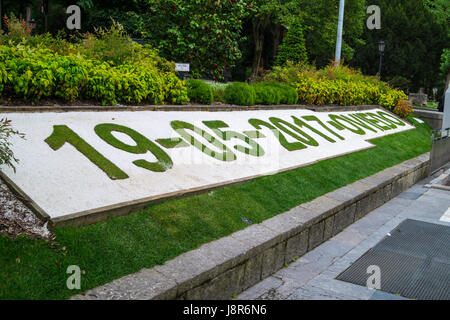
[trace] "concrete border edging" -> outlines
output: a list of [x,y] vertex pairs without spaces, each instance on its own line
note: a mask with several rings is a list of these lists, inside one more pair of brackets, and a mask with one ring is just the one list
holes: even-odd
[[429,171],[429,152],[324,195],[276,216],[220,239],[210,242],[151,269],[144,269],[134,274],[128,275],[107,284],[88,291],[71,299],[179,299],[198,300],[227,299],[247,289],[280,269],[287,263],[311,250],[340,232],[354,222],[399,194],[427,176]]
[[190,111],[205,112],[252,111],[257,110],[289,110],[304,109],[319,112],[359,111],[368,110],[376,108],[384,108],[379,105],[365,105],[349,106],[327,105],[304,105],[300,104],[290,105],[263,105],[245,106],[222,104],[224,105],[141,105],[135,106],[131,105],[127,106],[120,105],[112,106],[92,106],[94,105],[79,106],[0,106],[0,113],[42,113],[51,112],[55,113],[74,112],[93,112],[146,111],[158,111],[162,112],[177,111],[192,112]]

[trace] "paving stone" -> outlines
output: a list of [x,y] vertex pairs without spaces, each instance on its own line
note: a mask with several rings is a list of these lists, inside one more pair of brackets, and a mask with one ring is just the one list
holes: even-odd
[[244,277],[242,285],[243,290],[245,290],[251,286],[257,283],[261,280],[262,268],[263,257],[263,253],[261,253],[247,260],[245,264]]
[[249,251],[250,256],[257,254],[273,246],[278,243],[282,236],[276,232],[266,227],[261,224],[255,224],[257,225],[252,225],[240,231],[233,233],[231,237],[251,247]]
[[371,209],[373,210],[376,208],[380,207],[382,205],[386,202],[385,198],[384,187],[383,188],[378,190],[373,196],[374,196],[374,204],[373,202],[374,207]]
[[353,223],[356,211],[356,204],[354,204],[350,206],[339,212],[334,216],[333,231],[333,235],[336,235],[348,226]]
[[367,236],[359,231],[359,230],[351,226],[349,227],[332,238],[329,242],[337,242],[349,246],[348,249],[349,250],[354,246],[358,245],[359,244],[367,238]]
[[237,300],[255,300],[257,299],[269,291],[275,289],[279,287],[283,284],[283,281],[278,278],[271,276],[270,276],[250,288],[239,295],[236,299]]
[[414,192],[404,192],[400,194],[399,197],[406,199],[408,199],[415,200],[419,198],[422,194]]
[[401,193],[405,190],[406,190],[405,183],[406,185],[406,181],[405,177],[401,177],[393,182],[392,185],[392,193],[394,197],[398,196]]
[[349,297],[354,300],[357,299],[357,300],[362,299],[367,300],[373,295],[373,291],[365,287],[338,280],[331,278],[325,274],[321,274],[312,280],[308,284],[309,286],[313,286],[321,289],[334,295],[340,296]]
[[362,193],[363,195],[364,196],[371,193],[370,192],[376,187],[363,182],[360,180],[346,186],[349,188],[354,189]]
[[384,192],[383,198],[384,196],[384,202],[382,203],[385,203],[391,200],[392,198],[392,184],[387,184],[383,189],[383,194]]
[[410,172],[414,171],[415,169],[420,167],[423,163],[424,162],[418,159],[414,158],[409,160],[408,160],[400,164],[402,166],[410,169]]
[[391,178],[392,180],[391,182],[397,178],[401,177],[405,173],[403,167],[395,166],[393,166],[382,171],[385,176]]
[[307,209],[301,206],[297,206],[292,209],[285,214],[291,216],[292,219],[294,219],[295,223],[298,224],[302,223],[302,229],[306,229],[320,220],[323,219],[320,213],[315,212]]
[[[333,236],[333,224],[334,226],[335,215],[331,216],[326,219],[325,218],[324,227],[324,241],[328,240],[329,239]],[[355,206],[356,208],[356,204],[354,204]]]
[[322,196],[300,206],[315,213],[319,215],[321,220],[331,215],[339,210],[339,208],[343,206],[343,201],[338,200],[329,198],[325,196]]
[[324,221],[320,221],[322,222],[317,223],[312,226],[311,227],[309,231],[309,240],[308,251],[313,249],[323,242],[324,230]]
[[248,258],[248,250],[252,247],[231,237],[225,237],[220,239],[219,239],[203,245],[196,250],[204,256],[207,257],[215,262],[218,268],[218,274],[226,270],[239,264],[243,261]]
[[215,277],[218,273],[218,268],[214,260],[209,257],[205,256],[197,250],[189,251],[173,259],[168,261],[161,266],[155,266],[154,269],[166,277],[175,281],[178,285],[177,296],[207,280]]
[[398,296],[381,291],[377,290],[374,290],[374,292],[370,298],[368,299],[371,300],[409,300],[409,299],[399,296]]
[[351,300],[356,298],[352,296],[348,296],[341,294],[337,294],[334,292],[311,286],[307,286],[309,287],[304,287],[298,290],[288,298],[291,300]]
[[357,190],[351,188],[346,186],[338,189],[326,194],[326,197],[334,199],[343,202],[343,206],[347,206],[355,202],[363,197],[364,193],[364,192]]
[[126,276],[107,284],[88,291],[82,295],[79,295],[72,298],[75,300],[85,299],[112,300],[140,300],[163,299],[175,299],[177,291],[175,281],[169,279],[152,269],[144,269],[136,273]]
[[231,269],[208,282],[198,287],[192,289],[187,292],[185,296],[186,300],[223,300],[228,299],[235,294],[239,293],[242,287],[242,283],[244,278],[245,267],[244,263]]
[[384,173],[380,172],[378,173],[373,175],[366,178],[365,178],[364,182],[366,183],[369,182],[374,185],[376,189],[383,187],[387,184],[393,181],[394,178],[389,177]]
[[303,228],[304,230],[304,221],[306,220],[299,216],[297,210],[297,214],[290,212],[284,213],[276,216],[272,218],[268,219],[260,224],[276,232],[281,236],[280,240],[283,241],[291,237],[296,234],[300,233]]
[[308,246],[308,234],[309,230],[308,229],[303,231],[299,234],[295,236],[288,239],[286,245],[286,253],[285,260],[287,264],[297,257],[301,256],[307,252]]
[[265,278],[281,268],[285,262],[285,258],[286,242],[283,242],[263,252],[262,265],[261,278]]
[[366,197],[356,203],[355,220],[355,221],[362,218],[363,217],[370,212],[370,196],[369,196],[367,197]]

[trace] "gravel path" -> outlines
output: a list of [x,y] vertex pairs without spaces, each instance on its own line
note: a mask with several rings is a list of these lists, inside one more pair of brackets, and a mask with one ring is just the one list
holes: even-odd
[[0,179],[0,233],[6,234],[13,239],[20,235],[26,235],[34,238],[51,239],[54,237],[47,227],[47,223],[44,223],[36,217],[34,213],[25,206],[9,189],[6,185],[3,180]]

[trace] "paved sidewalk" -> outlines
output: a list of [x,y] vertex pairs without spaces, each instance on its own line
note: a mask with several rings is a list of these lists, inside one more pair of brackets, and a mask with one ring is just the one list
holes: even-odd
[[[339,234],[303,256],[294,262],[239,295],[236,299],[250,299],[309,300],[313,299],[352,300],[406,299],[402,297],[337,280],[335,278],[366,252],[383,239],[393,229],[406,219],[412,219],[450,226],[450,191],[428,188],[424,186],[439,176],[440,172],[415,185],[398,196],[370,213],[344,230]],[[450,163],[445,168],[446,173],[450,173]]]

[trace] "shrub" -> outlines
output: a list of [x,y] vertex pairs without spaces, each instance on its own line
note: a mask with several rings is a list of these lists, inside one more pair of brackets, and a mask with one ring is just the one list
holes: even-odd
[[285,64],[288,60],[293,63],[307,62],[307,55],[304,37],[303,36],[303,28],[299,20],[297,18],[294,23],[292,23],[288,30],[287,34],[279,48],[279,52],[276,60],[276,64],[280,66]]
[[95,30],[96,34],[86,34],[85,38],[82,42],[80,48],[81,52],[88,57],[98,59],[116,65],[124,64],[127,59],[134,58],[140,48],[139,44],[133,42],[126,34],[122,26],[114,21],[110,29],[106,29],[100,28]]
[[255,103],[256,96],[254,88],[245,83],[239,82],[234,82],[226,87],[225,92],[225,99],[227,103],[231,104],[249,106],[254,105]]
[[398,101],[407,98],[403,91],[390,88],[388,84],[380,81],[376,77],[366,76],[362,75],[360,71],[343,66],[336,67],[332,66],[328,66],[322,70],[317,70],[313,67],[302,64],[296,64],[288,63],[283,67],[276,67],[265,79],[271,81],[279,81],[296,88],[299,99],[302,103],[320,105],[326,104],[349,105],[380,105],[392,110],[396,106]]
[[262,82],[264,83],[269,87],[271,87],[279,92],[280,96],[280,103],[283,104],[296,104],[298,101],[298,94],[295,88],[292,87],[288,85],[278,82]]
[[185,83],[187,83],[187,88],[188,96],[191,102],[195,102],[208,105],[212,104],[213,100],[213,90],[208,84],[201,80],[189,80]]
[[[86,51],[84,45],[69,44],[64,39],[54,39],[47,35],[37,37],[31,36],[17,44],[0,45],[0,94],[11,98],[22,99],[36,103],[44,98],[56,98],[68,101],[75,101],[81,99],[89,99],[101,102],[102,105],[121,103],[139,103],[143,101],[156,104],[170,103],[182,104],[188,101],[187,90],[184,82],[178,79],[174,71],[174,64],[158,56],[157,52],[147,47],[131,44],[132,50],[127,53],[111,51],[106,51],[98,57]],[[62,45],[60,51],[44,48],[48,43],[52,48],[59,43]]]
[[413,107],[405,100],[402,99],[398,101],[393,111],[396,114],[402,118],[406,118],[411,114],[413,113]]
[[391,87],[407,91],[411,84],[411,81],[408,79],[404,77],[400,76],[396,76],[389,80],[388,83]]
[[260,82],[252,85],[253,89],[254,87],[256,97],[255,102],[257,104],[271,105],[275,105],[280,104],[281,96],[280,91],[273,87],[269,85],[267,85],[267,83]]
[[225,94],[225,90],[228,85],[229,84],[216,82],[214,83],[209,83],[208,85],[212,88],[213,92],[213,96],[214,96],[213,100],[216,102],[226,103]]
[[10,18],[6,14],[3,19],[5,25],[8,30],[8,33],[4,37],[6,41],[20,42],[23,38],[29,36],[31,33],[33,29],[32,27],[28,27],[26,21],[23,19],[19,19],[13,14],[12,13]]
[[19,160],[15,158],[11,148],[11,143],[9,139],[13,136],[16,135],[24,139],[24,135],[12,129],[11,125],[11,121],[6,119],[0,119],[0,165],[6,164],[4,165],[11,167],[15,170],[13,163]]

